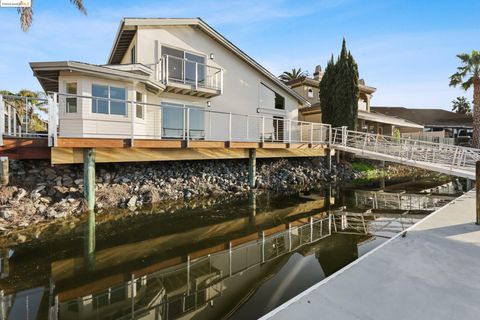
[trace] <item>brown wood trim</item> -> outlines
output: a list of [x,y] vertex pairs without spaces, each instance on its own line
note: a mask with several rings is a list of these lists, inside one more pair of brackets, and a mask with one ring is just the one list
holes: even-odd
[[264,142],[262,143],[261,144],[261,148],[268,149],[285,149],[287,148],[287,144],[285,143],[267,142]]
[[284,224],[278,226],[268,229],[267,229],[263,231],[265,235],[266,236],[267,236],[283,231],[287,229],[287,228]]
[[222,141],[203,141],[199,140],[199,141],[192,140],[188,142],[188,148],[225,148],[226,146],[226,142]]
[[64,291],[60,291],[58,295],[59,299],[61,302],[70,300],[74,298],[85,296],[87,294],[98,290],[98,288],[106,288],[111,287],[118,284],[122,284],[125,280],[123,274],[116,274],[118,275],[113,275],[99,280],[88,283],[79,287]]
[[233,247],[258,239],[259,237],[258,233],[254,233],[240,238],[235,239],[231,241],[232,247]]
[[48,147],[48,140],[45,136],[45,138],[4,138],[4,145],[0,147],[0,150],[4,149],[20,147]]
[[229,142],[228,147],[231,148],[246,148],[250,149],[255,148],[260,148],[260,143],[256,142],[235,142],[231,141],[233,142]]
[[121,148],[125,147],[125,143],[126,143],[124,139],[116,139],[94,138],[58,138],[58,142],[57,147],[64,148]]
[[224,243],[211,247],[207,248],[193,252],[188,254],[190,257],[190,259],[195,259],[201,257],[208,256],[206,255],[211,254],[222,251],[226,249]]
[[156,140],[152,139],[135,139],[134,142],[134,148],[162,148],[167,149],[176,148],[178,149],[183,148],[186,146],[186,142],[183,140],[164,140],[160,139]]

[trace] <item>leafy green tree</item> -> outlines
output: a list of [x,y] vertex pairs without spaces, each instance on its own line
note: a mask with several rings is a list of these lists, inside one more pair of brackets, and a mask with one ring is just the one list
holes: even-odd
[[[0,90],[0,94],[4,95],[4,102],[7,106],[11,106],[16,111],[17,123],[28,127],[29,132],[39,132],[47,130],[46,125],[43,119],[47,113],[47,108],[44,104],[44,95],[40,92],[36,92],[26,89],[22,89],[17,93],[13,93],[7,90]],[[33,98],[27,100],[20,97]],[[28,120],[28,123],[24,123]]]
[[460,114],[467,114],[471,113],[471,106],[469,100],[468,102],[464,96],[461,97],[457,97],[455,101],[454,99],[452,102],[452,111],[453,111]]
[[300,78],[306,75],[304,71],[301,70],[301,68],[295,69],[297,68],[293,68],[291,71],[286,71],[281,74],[278,78],[284,82],[286,82]]
[[[20,21],[21,27],[24,32],[28,31],[33,21],[33,8],[31,7],[25,7],[23,8],[19,8],[18,11],[20,15]],[[77,9],[85,15],[87,15],[87,12],[85,6],[84,8],[83,0],[69,0]],[[33,6],[33,2],[32,0],[32,4]]]
[[473,50],[471,54],[463,53],[457,55],[461,62],[461,66],[457,67],[457,72],[450,77],[450,85],[455,87],[460,86],[466,91],[473,87],[473,128],[472,145],[475,149],[480,147],[480,51]]
[[359,92],[358,83],[359,78],[358,71],[358,67],[351,53],[347,50],[345,38],[343,40],[342,49],[337,61],[333,64],[333,56],[330,60],[320,83],[320,103],[322,110],[322,122],[331,124],[333,127],[346,126],[351,130],[356,130],[357,121]]

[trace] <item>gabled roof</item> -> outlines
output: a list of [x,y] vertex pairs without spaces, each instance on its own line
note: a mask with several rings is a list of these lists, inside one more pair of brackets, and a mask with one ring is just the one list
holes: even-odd
[[204,32],[213,39],[222,45],[244,61],[249,65],[269,79],[303,104],[310,105],[309,101],[286,85],[270,72],[253,59],[205,22],[200,18],[122,18],[108,61],[108,64],[119,64],[135,34],[138,26],[188,26],[196,28]]
[[471,115],[460,114],[441,109],[419,109],[400,107],[372,106],[370,109],[386,115],[400,117],[423,125],[427,127],[435,127],[442,128],[440,127],[453,128],[455,127],[460,128],[473,128],[473,120]]

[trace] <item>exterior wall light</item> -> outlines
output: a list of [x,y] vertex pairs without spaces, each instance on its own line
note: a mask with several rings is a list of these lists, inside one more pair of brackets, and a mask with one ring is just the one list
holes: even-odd
[[211,107],[211,101],[207,101],[207,107]]
[[209,56],[212,61],[214,58],[214,53],[210,53]]

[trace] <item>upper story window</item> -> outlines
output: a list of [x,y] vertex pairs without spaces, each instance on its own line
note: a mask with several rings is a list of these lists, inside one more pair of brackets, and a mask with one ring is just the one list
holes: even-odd
[[134,46],[136,45],[132,46],[131,50],[130,54],[131,52],[131,64],[135,64],[136,62],[136,46]]
[[307,93],[307,97],[309,98],[313,98],[314,95],[313,90],[312,88],[308,88]]
[[[126,92],[125,88],[116,87],[103,85],[93,84],[92,87],[92,96],[100,99],[93,99],[92,104],[92,113],[110,114],[117,115],[127,115],[126,108]],[[120,100],[122,101],[115,101]]]
[[261,82],[260,89],[260,106],[264,108],[267,108],[283,110],[285,109],[285,98],[262,83]]
[[[77,98],[75,97],[67,96],[66,101],[66,113],[77,113]],[[69,94],[77,95],[77,83],[75,82],[71,82],[66,84],[66,93]]]
[[168,56],[168,68],[169,80],[171,80],[191,84],[195,84],[195,80],[197,80],[197,84],[201,85],[205,83],[205,63],[206,59],[205,56],[169,47],[165,46],[162,46],[162,56]]

